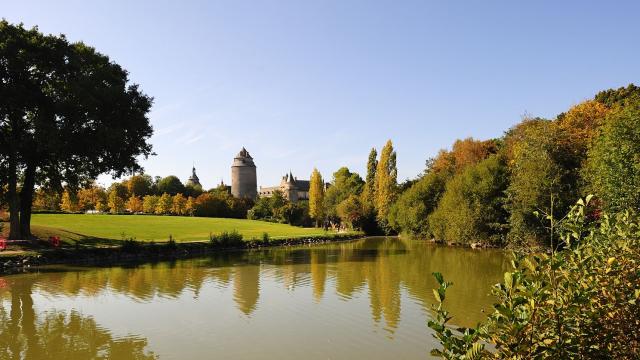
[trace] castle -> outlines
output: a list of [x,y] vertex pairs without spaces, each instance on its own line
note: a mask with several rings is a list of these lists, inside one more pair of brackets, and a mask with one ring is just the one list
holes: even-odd
[[[282,177],[280,184],[276,186],[266,187],[261,187],[258,192],[257,182],[256,167],[253,159],[247,150],[243,147],[241,151],[235,156],[231,168],[231,182],[230,191],[231,195],[237,198],[245,198],[256,199],[258,196],[263,197],[272,197],[275,191],[281,191],[284,197],[291,202],[296,202],[300,200],[308,200],[310,183],[308,180],[298,180],[291,172]],[[192,174],[187,181],[188,185],[195,186],[201,184],[193,166]],[[221,182],[220,187],[228,187]]]
[[310,182],[307,180],[298,180],[291,172],[282,178],[280,185],[269,187],[260,187],[259,193],[261,197],[269,197],[273,196],[274,191],[281,191],[286,199],[292,202],[296,202],[299,200],[309,200],[309,194]]

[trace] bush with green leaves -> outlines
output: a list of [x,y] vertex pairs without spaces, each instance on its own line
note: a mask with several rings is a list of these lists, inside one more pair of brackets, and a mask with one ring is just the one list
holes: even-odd
[[121,244],[121,250],[126,253],[137,253],[141,251],[142,247],[142,242],[138,241],[133,238],[128,238],[130,239],[124,239]]
[[210,242],[213,246],[220,247],[238,247],[244,245],[243,239],[243,235],[238,232],[236,229],[231,232],[225,231],[219,234],[210,234]]
[[485,321],[474,328],[454,328],[449,324],[452,317],[444,308],[447,287],[452,286],[438,273],[434,274],[440,286],[433,291],[438,305],[434,307],[436,317],[428,323],[442,346],[432,350],[431,354],[446,359],[484,359],[488,358],[511,359],[637,359],[640,355],[640,226],[638,215],[630,210],[611,215],[594,216],[590,210],[588,197],[586,201],[580,200],[563,219],[557,221],[551,216],[544,216],[549,228],[550,253],[533,255],[515,254],[512,262],[513,270],[504,274],[504,281],[494,286],[492,292],[497,299],[492,312]]
[[270,242],[270,235],[266,232],[264,232],[262,236],[262,242],[264,245],[268,245]]

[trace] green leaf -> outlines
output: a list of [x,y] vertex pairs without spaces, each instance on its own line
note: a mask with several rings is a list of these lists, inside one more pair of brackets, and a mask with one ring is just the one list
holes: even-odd
[[444,279],[441,273],[437,272],[433,272],[432,275],[436,278],[437,282],[441,285],[444,283]]

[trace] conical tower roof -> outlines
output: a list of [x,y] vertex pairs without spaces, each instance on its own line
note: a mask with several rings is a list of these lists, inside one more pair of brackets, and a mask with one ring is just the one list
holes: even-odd
[[245,158],[252,159],[252,158],[248,151],[243,147],[239,153],[237,154],[236,158]]

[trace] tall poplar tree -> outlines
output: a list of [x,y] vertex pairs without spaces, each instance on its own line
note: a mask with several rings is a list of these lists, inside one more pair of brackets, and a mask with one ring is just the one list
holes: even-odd
[[375,199],[374,203],[377,214],[377,220],[383,229],[387,229],[387,217],[390,208],[397,196],[397,177],[396,152],[394,151],[392,141],[389,139],[381,151],[379,163],[377,165],[375,176]]
[[365,210],[369,210],[374,208],[375,196],[375,187],[376,169],[378,164],[377,159],[377,150],[374,148],[372,148],[369,154],[367,165],[367,169],[366,182],[363,190],[362,199],[362,203]]
[[323,219],[325,214],[324,209],[324,183],[321,174],[315,167],[310,178],[309,201],[309,213],[310,217],[316,221],[316,225],[318,227],[319,221]]

